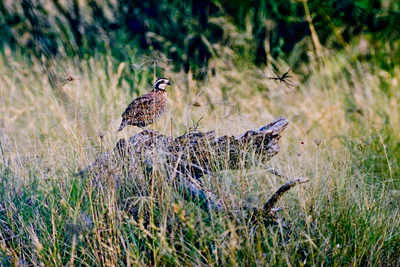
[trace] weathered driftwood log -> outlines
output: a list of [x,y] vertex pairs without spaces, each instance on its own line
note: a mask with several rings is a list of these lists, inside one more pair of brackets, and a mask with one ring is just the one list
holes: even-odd
[[283,176],[282,173],[267,166],[266,162],[280,151],[279,143],[280,133],[288,126],[288,121],[282,116],[267,125],[235,136],[223,136],[217,137],[214,131],[204,133],[198,132],[185,134],[174,139],[154,131],[145,131],[134,135],[127,140],[123,139],[119,140],[114,150],[104,154],[86,168],[80,172],[81,175],[89,172],[99,175],[105,172],[110,173],[112,169],[119,167],[123,164],[132,172],[151,172],[156,165],[158,169],[164,169],[170,184],[179,185],[193,198],[200,200],[206,209],[224,209],[224,201],[215,194],[201,182],[201,177],[211,175],[221,170],[247,168],[255,165],[260,166],[277,175]]

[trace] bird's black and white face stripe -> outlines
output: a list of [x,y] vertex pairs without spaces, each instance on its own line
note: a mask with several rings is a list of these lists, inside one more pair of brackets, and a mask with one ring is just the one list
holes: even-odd
[[157,79],[154,85],[154,90],[165,90],[165,89],[167,85],[171,85],[171,83],[168,79],[164,78],[160,78],[158,79]]

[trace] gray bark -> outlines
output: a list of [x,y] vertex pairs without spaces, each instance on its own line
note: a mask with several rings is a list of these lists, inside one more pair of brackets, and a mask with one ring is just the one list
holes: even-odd
[[[281,132],[286,128],[289,123],[284,117],[280,117],[267,125],[233,136],[221,136],[217,137],[214,131],[204,133],[198,132],[185,134],[174,139],[154,131],[144,131],[134,135],[127,140],[120,139],[113,150],[102,155],[79,174],[92,173],[96,176],[101,176],[105,172],[114,174],[117,181],[118,176],[114,170],[122,165],[131,172],[133,176],[151,172],[156,167],[165,171],[169,184],[183,188],[187,195],[201,201],[206,210],[216,209],[221,210],[225,208],[223,199],[220,198],[202,183],[200,178],[210,175],[214,176],[217,172],[229,169],[237,169],[248,168],[255,165],[262,166],[270,172],[280,176],[285,174],[266,165],[268,161],[280,151],[279,141]],[[274,198],[274,205],[280,196]],[[269,211],[274,206],[270,205]]]

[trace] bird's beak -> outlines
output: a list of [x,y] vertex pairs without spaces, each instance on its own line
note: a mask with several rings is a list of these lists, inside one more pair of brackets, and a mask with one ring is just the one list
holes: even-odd
[[169,80],[167,84],[169,85],[173,85],[172,84]]

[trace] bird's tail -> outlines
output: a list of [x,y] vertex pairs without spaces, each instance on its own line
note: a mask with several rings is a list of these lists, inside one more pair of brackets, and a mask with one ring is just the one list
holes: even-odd
[[124,127],[128,124],[128,120],[124,119],[123,119],[119,128],[118,131],[122,131]]

